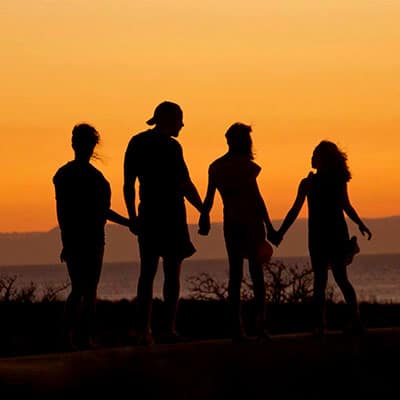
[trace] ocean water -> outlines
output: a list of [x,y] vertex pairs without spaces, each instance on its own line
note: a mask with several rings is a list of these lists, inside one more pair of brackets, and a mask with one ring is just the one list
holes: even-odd
[[[348,268],[349,277],[357,292],[360,301],[373,301],[381,303],[393,302],[400,303],[400,254],[380,254],[376,255],[357,255],[352,263]],[[98,297],[107,300],[133,299],[135,297],[139,272],[139,264],[135,262],[127,262],[123,263],[104,263],[98,290]],[[38,288],[37,295],[39,296],[50,286],[58,286],[69,282],[67,271],[65,264],[50,265],[0,266],[0,279],[9,276],[16,276],[15,287],[20,288],[28,286],[31,282]],[[226,260],[185,260],[182,267],[181,293],[182,297],[191,297],[189,278],[207,272],[220,282],[226,282],[228,275],[228,266]],[[272,261],[281,261],[287,265],[296,264],[300,266],[309,265],[309,257],[284,257],[277,259],[273,257]],[[163,281],[162,262],[159,267],[154,284],[154,296],[161,298]],[[335,289],[335,295],[338,300],[342,299],[340,292],[336,289],[333,279],[330,273],[329,282]],[[68,288],[59,294],[61,298],[65,298],[68,293]],[[247,265],[245,264],[245,273],[247,273]]]

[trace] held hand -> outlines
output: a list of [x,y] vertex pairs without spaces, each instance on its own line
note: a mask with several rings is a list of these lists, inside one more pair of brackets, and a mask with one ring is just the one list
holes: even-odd
[[281,242],[283,238],[281,234],[275,230],[271,231],[272,230],[268,231],[267,238],[274,246],[278,247]]
[[209,214],[201,214],[199,220],[199,227],[198,234],[205,236],[207,236],[209,233],[211,227],[210,224],[210,218]]
[[360,224],[359,227],[359,229],[361,233],[363,236],[367,235],[367,239],[370,240],[372,236],[372,234],[368,228],[363,224]]
[[61,251],[60,256],[60,261],[62,262],[66,262],[66,253],[64,247]]

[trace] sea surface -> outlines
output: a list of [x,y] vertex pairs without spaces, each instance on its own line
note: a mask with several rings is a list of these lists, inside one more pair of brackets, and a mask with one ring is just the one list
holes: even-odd
[[[349,277],[357,292],[360,301],[369,301],[383,303],[400,303],[400,254],[379,254],[377,255],[357,255],[352,263],[348,268]],[[0,296],[1,294],[1,280],[7,277],[15,277],[16,279],[13,287],[18,288],[28,287],[32,282],[37,288],[37,295],[38,299],[49,287],[57,287],[69,282],[67,271],[65,264],[50,265],[0,266]],[[98,290],[98,298],[108,300],[133,299],[136,294],[139,266],[138,262],[125,262],[123,263],[104,263]],[[186,298],[192,295],[190,281],[191,277],[206,273],[222,283],[227,282],[228,272],[227,260],[185,260],[182,267],[181,295]],[[272,261],[280,261],[287,265],[309,266],[309,257],[284,257],[277,259],[273,258]],[[160,262],[159,269],[154,284],[154,297],[161,298],[163,280],[162,263]],[[329,279],[329,284],[335,288],[335,299],[342,300],[341,293],[336,289],[331,273]],[[60,292],[60,298],[65,298],[68,294],[68,288]],[[245,263],[245,272],[248,267]]]

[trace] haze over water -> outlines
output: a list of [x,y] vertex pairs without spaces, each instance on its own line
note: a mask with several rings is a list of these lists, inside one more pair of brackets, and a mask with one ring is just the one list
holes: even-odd
[[[381,303],[390,302],[400,303],[400,254],[392,254],[388,255],[357,255],[348,270],[350,278],[353,283],[361,301],[376,301]],[[107,300],[118,300],[125,299],[132,300],[136,295],[136,289],[138,274],[138,262],[129,263],[105,263],[98,290],[98,297]],[[0,276],[9,275],[18,275],[17,287],[28,286],[31,281],[38,287],[39,291],[49,285],[59,285],[69,281],[65,265],[59,264],[57,265],[0,267]],[[191,292],[186,278],[205,272],[216,278],[220,282],[226,282],[228,273],[226,260],[201,260],[191,261],[184,261],[182,272],[182,297],[189,297]],[[287,265],[293,264],[306,265],[309,261],[308,257],[290,257],[288,258],[279,258]],[[162,290],[162,268],[160,268],[155,279],[154,291],[155,297],[161,298]],[[342,299],[330,275],[329,281],[335,289],[336,301]],[[60,296],[67,294],[68,289]]]

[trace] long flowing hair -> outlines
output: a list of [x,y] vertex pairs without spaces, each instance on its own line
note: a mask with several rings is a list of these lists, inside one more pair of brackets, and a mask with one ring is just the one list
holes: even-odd
[[327,175],[335,179],[343,180],[344,182],[348,182],[351,178],[351,174],[347,162],[347,157],[346,153],[339,149],[335,143],[328,141],[324,140],[319,143],[314,150],[314,156],[318,157],[319,161],[318,171],[323,174]]

